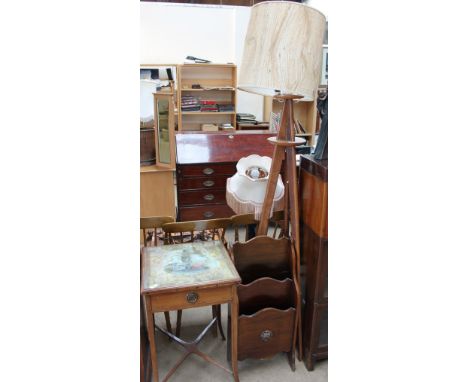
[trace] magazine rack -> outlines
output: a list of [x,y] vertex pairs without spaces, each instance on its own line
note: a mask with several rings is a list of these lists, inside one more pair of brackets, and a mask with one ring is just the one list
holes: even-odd
[[[244,243],[235,242],[232,249],[236,268],[242,280],[242,284],[237,287],[239,303],[238,326],[238,338],[237,357],[240,361],[248,358],[263,359],[268,359],[281,352],[287,353],[291,369],[295,371],[295,345],[297,333],[297,310],[300,306],[297,278],[296,279],[294,252],[291,248],[291,244],[288,238],[276,239],[266,236],[258,236]],[[230,326],[230,316],[227,324]],[[228,336],[228,341],[232,340]]]

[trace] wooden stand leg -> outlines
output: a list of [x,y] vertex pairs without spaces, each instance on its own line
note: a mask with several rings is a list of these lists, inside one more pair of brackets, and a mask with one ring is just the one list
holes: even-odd
[[238,331],[238,315],[239,305],[237,293],[237,286],[233,286],[232,292],[233,298],[231,305],[231,357],[233,377],[235,382],[239,382],[238,369],[238,362],[237,358],[238,352],[237,353]]
[[152,369],[152,382],[159,382],[158,375],[158,368],[157,359],[156,346],[154,326],[154,315],[151,309],[150,297],[146,296],[144,297],[145,301],[146,315],[147,330],[150,347],[150,353]]
[[302,361],[302,322],[301,313],[302,301],[300,287],[300,253],[299,220],[298,191],[297,179],[295,139],[294,124],[293,99],[303,98],[301,96],[287,95],[276,96],[284,101],[280,126],[276,139],[271,142],[275,145],[272,162],[265,195],[258,231],[258,235],[267,235],[268,222],[275,192],[278,178],[284,158],[286,158],[284,212],[285,210],[285,228],[289,224],[288,219],[289,217],[291,228],[290,239],[295,252],[292,272],[295,278],[296,292],[298,297],[296,313],[296,324],[294,337],[297,341],[298,345],[298,358]]

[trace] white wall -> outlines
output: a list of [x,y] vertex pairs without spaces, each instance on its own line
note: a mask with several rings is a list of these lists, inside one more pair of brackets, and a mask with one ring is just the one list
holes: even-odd
[[[231,62],[237,64],[239,72],[245,35],[250,15],[250,7],[210,6],[145,2],[140,2],[140,64],[153,64],[182,63],[187,55],[204,58],[216,63],[222,63]],[[263,97],[239,91],[237,101],[237,112],[253,113],[259,121],[263,119]]]
[[330,6],[330,0],[306,0],[305,3],[307,5],[316,9],[324,14],[327,19],[328,19],[328,9]]
[[187,55],[209,59],[213,62],[219,63],[234,62],[234,13],[232,7],[213,7],[147,2],[140,2],[140,63],[144,64],[159,63],[182,63]]

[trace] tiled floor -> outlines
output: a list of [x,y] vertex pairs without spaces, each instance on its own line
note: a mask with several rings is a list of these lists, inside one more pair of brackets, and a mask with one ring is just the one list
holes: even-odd
[[[239,362],[239,375],[241,382],[255,382],[294,381],[327,382],[327,360],[318,362],[314,371],[308,372],[303,363],[296,360],[296,371],[292,373],[285,354],[280,354],[269,360],[245,360]],[[184,362],[170,379],[171,382],[181,382],[194,381],[201,382],[232,381],[232,377],[223,370],[202,360],[197,356],[192,354]],[[160,381],[184,353],[183,348],[169,339],[158,331],[156,335]],[[187,340],[193,340],[201,331],[211,319],[211,311],[210,307],[183,310],[181,338]],[[226,359],[226,341],[222,341],[219,335],[215,339],[210,331],[201,342],[199,348],[230,369],[230,366]],[[222,305],[223,327],[227,336],[227,305]],[[165,329],[164,314],[156,314],[156,324]],[[176,312],[171,312],[171,323],[175,329]]]

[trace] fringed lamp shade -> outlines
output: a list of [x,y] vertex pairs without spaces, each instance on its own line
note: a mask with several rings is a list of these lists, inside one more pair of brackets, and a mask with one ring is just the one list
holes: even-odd
[[[237,172],[233,177],[227,179],[226,194],[227,203],[236,214],[247,214],[251,213],[255,214],[255,219],[259,220],[261,213],[267,185],[271,163],[271,158],[254,154],[240,159],[236,166]],[[274,211],[283,209],[284,186],[280,176],[279,176],[274,196],[273,204],[270,213],[270,217]]]
[[304,100],[309,101],[314,99],[321,75],[323,37],[325,32],[326,20],[324,15],[311,7],[299,3],[291,2],[266,1],[251,7],[251,15],[246,36],[243,55],[238,84],[239,89],[250,92],[268,96],[279,94],[302,95]]

